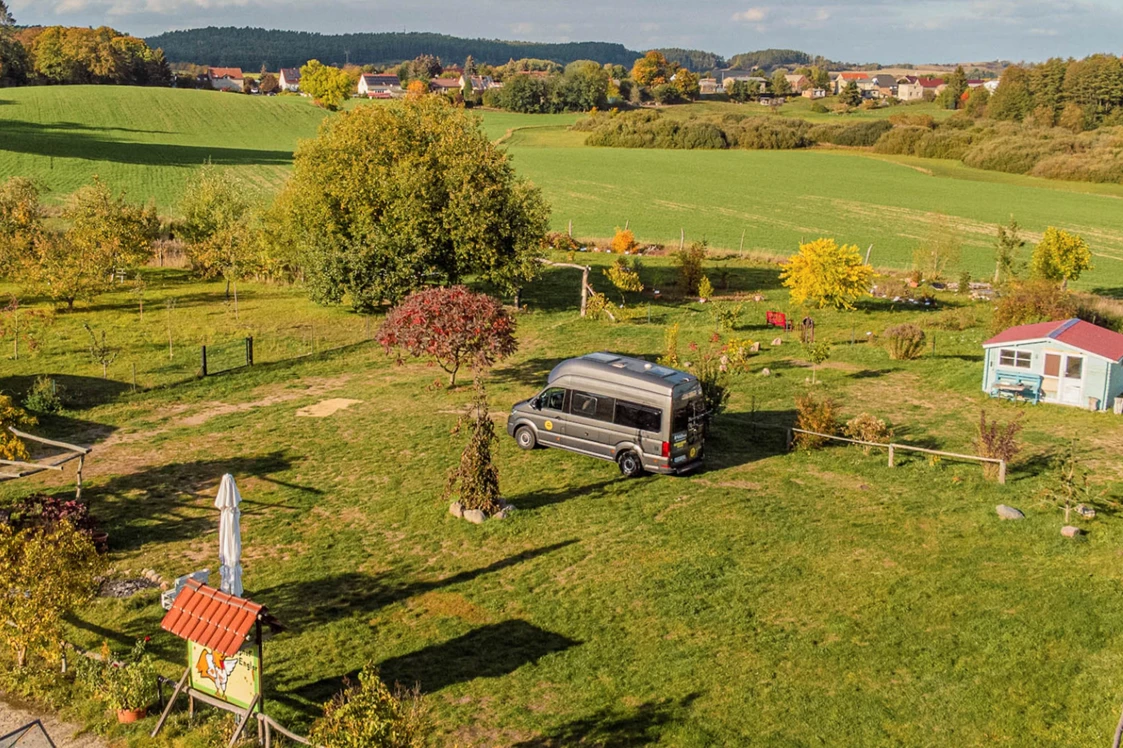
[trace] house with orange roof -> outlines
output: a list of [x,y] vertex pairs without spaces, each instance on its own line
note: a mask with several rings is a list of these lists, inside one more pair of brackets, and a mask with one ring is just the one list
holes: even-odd
[[217,90],[242,92],[244,91],[245,81],[241,68],[231,67],[212,67],[208,69],[208,77],[211,87]]

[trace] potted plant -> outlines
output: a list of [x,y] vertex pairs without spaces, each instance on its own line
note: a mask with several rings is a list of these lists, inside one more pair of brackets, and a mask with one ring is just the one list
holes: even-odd
[[129,655],[122,661],[115,661],[107,643],[103,643],[100,660],[87,660],[79,665],[78,677],[96,698],[104,703],[108,709],[115,710],[119,723],[130,723],[146,717],[148,707],[155,701],[157,694],[157,676],[152,655],[146,651],[148,637],[137,641]]

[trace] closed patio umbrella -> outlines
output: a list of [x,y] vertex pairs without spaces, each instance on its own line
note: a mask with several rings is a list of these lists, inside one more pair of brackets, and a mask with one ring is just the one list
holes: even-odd
[[225,474],[222,478],[214,506],[220,510],[219,541],[219,555],[221,582],[221,590],[230,594],[241,597],[243,593],[242,580],[240,524],[240,508],[241,498],[232,474]]

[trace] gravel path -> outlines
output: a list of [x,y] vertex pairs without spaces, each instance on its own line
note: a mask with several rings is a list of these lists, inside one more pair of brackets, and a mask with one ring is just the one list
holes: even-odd
[[88,734],[78,734],[81,728],[71,723],[64,722],[52,716],[38,714],[0,694],[0,735],[5,735],[39,718],[57,748],[108,748],[108,744],[96,736]]

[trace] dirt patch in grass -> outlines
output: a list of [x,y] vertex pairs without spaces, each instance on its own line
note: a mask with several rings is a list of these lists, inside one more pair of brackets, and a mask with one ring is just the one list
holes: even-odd
[[299,417],[305,417],[322,418],[327,417],[335,413],[349,408],[354,405],[359,404],[364,401],[344,398],[330,398],[315,404],[298,409],[295,414]]

